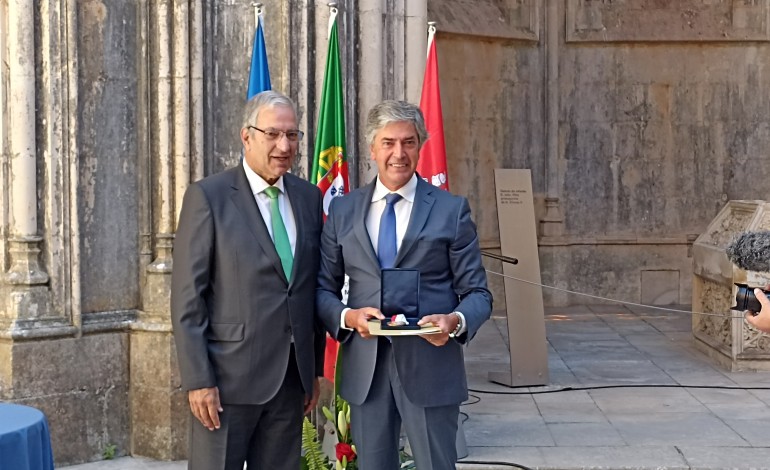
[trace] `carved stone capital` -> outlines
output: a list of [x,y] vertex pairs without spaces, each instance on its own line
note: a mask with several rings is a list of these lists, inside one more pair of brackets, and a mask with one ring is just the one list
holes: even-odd
[[156,234],[156,240],[157,258],[147,267],[143,291],[143,308],[139,313],[135,327],[142,330],[154,331],[158,329],[164,330],[170,327],[170,301],[171,275],[173,266],[172,255],[174,234],[166,233]]
[[29,286],[46,284],[49,279],[48,274],[40,267],[38,257],[40,251],[39,244],[42,240],[42,237],[32,236],[9,239],[9,250],[11,261],[11,266],[8,272],[5,273],[5,282],[12,285],[25,285]]
[[158,233],[156,236],[156,241],[157,257],[147,268],[147,273],[168,274],[172,273],[173,263],[172,257],[174,234],[172,233]]

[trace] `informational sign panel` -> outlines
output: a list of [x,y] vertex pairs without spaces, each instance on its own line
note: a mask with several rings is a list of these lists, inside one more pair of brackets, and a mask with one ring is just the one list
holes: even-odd
[[536,229],[530,170],[520,169],[495,169],[495,180],[501,248],[501,255],[519,260],[517,264],[503,262],[503,267],[508,329],[511,372],[490,372],[489,380],[509,386],[534,386],[547,384],[549,380],[543,304]]

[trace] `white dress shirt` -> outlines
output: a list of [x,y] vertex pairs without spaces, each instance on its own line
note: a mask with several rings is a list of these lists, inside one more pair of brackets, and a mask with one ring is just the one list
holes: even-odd
[[[402,199],[394,203],[394,208],[396,219],[396,236],[397,250],[400,249],[410,218],[416,192],[417,180],[416,174],[403,186],[394,192],[402,196]],[[378,176],[376,183],[366,221],[366,225],[372,245],[377,255],[380,220],[386,207],[385,197],[392,192],[382,184]]]
[[[270,203],[270,199],[264,191],[269,185],[266,181],[250,168],[243,158],[243,166],[252,192],[271,238],[274,240],[271,220]],[[279,189],[278,204],[281,215],[287,232],[291,247],[292,255],[294,255],[295,251],[297,235],[296,225],[290,199],[286,197],[282,175],[273,186]]]

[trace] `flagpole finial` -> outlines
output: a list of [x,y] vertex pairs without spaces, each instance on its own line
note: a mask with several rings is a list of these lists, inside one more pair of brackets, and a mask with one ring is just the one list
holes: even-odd
[[337,4],[337,2],[330,2],[326,5],[328,5],[330,9],[329,23],[328,27],[327,38],[330,37],[332,28],[335,21],[336,21],[336,17],[338,13]]
[[259,25],[259,18],[263,13],[263,3],[259,2],[251,2],[251,5],[254,9],[255,20],[255,24]]
[[254,8],[255,24],[257,27],[259,24],[259,18],[263,13],[264,11],[262,7],[263,7],[263,3],[259,2],[251,2],[251,6]]

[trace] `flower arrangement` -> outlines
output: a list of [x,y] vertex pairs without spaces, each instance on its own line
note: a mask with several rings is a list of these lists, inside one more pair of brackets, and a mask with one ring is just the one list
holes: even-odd
[[346,401],[337,395],[335,402],[339,410],[336,414],[326,406],[322,406],[322,411],[328,422],[333,424],[332,432],[335,436],[337,441],[334,445],[334,459],[324,454],[315,425],[306,417],[303,422],[302,441],[302,446],[304,453],[301,461],[303,470],[357,470],[356,451],[350,433],[350,407]]
[[322,409],[323,413],[329,422],[333,423],[336,431],[338,441],[335,445],[335,455],[336,459],[335,470],[357,470],[356,451],[352,439],[350,431],[350,405],[343,399],[337,395],[335,401],[335,409],[339,410],[335,415],[326,405]]
[[[336,396],[335,405],[339,410],[336,414],[326,406],[321,407],[327,422],[333,424],[333,429],[326,429],[337,437],[334,446],[335,461],[323,453],[317,430],[306,416],[303,425],[302,445],[304,452],[302,459],[302,470],[358,470],[358,465],[356,449],[352,441],[350,430],[350,406],[341,396]],[[402,448],[400,452],[400,470],[415,470],[414,459]]]
[[[341,374],[335,374],[333,397],[331,401],[334,411],[326,406],[321,407],[323,414],[327,421],[325,427],[329,436],[333,439],[333,454],[330,448],[325,452],[326,442],[322,445],[319,440],[318,431],[315,425],[306,417],[303,422],[302,441],[303,454],[301,458],[301,470],[358,470],[358,464],[356,448],[352,441],[352,436],[350,430],[350,405],[337,393],[340,387]],[[401,448],[400,453],[400,470],[416,470],[413,458]],[[337,357],[336,371],[341,371],[341,350]]]

